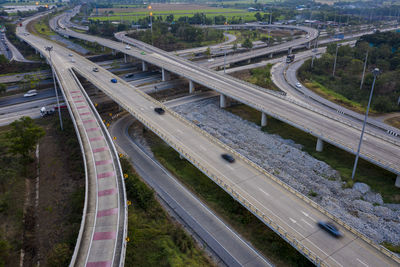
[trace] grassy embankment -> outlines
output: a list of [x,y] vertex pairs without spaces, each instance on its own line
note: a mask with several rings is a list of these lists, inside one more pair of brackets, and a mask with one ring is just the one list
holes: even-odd
[[[315,158],[325,162],[338,171],[339,171],[343,181],[346,181],[346,186],[351,187],[354,182],[362,182],[368,184],[375,191],[381,194],[385,203],[400,203],[400,189],[394,187],[396,175],[389,172],[373,164],[361,159],[358,164],[356,176],[354,181],[351,180],[351,175],[354,162],[354,155],[353,155],[327,143],[324,144],[324,150],[321,152],[315,152],[316,138],[281,121],[268,116],[268,125],[261,129],[270,134],[277,134],[286,139],[290,139],[303,146],[303,151],[305,151]],[[238,105],[227,108],[227,110],[245,119],[260,125],[261,112],[244,105]]]
[[292,247],[266,226],[245,208],[237,202],[222,189],[189,162],[180,158],[179,154],[151,132],[146,131],[145,135],[156,158],[183,183],[191,190],[197,194],[205,203],[217,213],[241,235],[251,242],[256,249],[260,251],[270,260],[278,266],[312,266],[312,264],[307,260]]
[[[355,101],[351,100],[340,94],[334,91],[327,88],[321,84],[315,81],[303,81],[303,83],[306,87],[314,92],[319,95],[328,100],[345,107],[356,112],[361,113],[365,113],[366,111],[366,107]],[[370,109],[370,114],[377,114],[376,110]]]
[[[255,41],[259,41],[263,38],[268,38],[268,37],[272,38],[272,36],[267,34],[268,33],[264,33],[257,30],[255,31],[250,31],[234,30],[230,30],[226,32],[233,35],[234,35],[237,37],[236,42],[239,43],[243,43],[247,37],[248,38],[253,42]],[[255,32],[255,34],[252,33]]]
[[201,248],[196,245],[191,237],[177,224],[173,222],[166,212],[156,200],[153,192],[139,177],[135,172],[126,158],[121,158],[121,162],[124,174],[128,175],[125,181],[128,200],[132,202],[128,211],[128,236],[130,239],[126,251],[126,257],[125,266],[212,266],[214,265]]

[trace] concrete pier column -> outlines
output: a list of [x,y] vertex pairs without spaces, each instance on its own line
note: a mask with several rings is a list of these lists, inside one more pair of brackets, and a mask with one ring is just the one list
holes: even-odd
[[105,47],[103,45],[102,47],[102,51],[104,52],[105,51]]
[[166,81],[169,80],[170,77],[168,72],[163,68],[161,69],[162,75],[162,81]]
[[311,41],[307,43],[307,49],[310,49],[311,47]]
[[127,56],[128,55],[124,54],[124,63],[127,63]]
[[247,62],[247,64],[250,64],[251,63],[251,59],[248,59]]
[[116,50],[112,49],[112,55],[116,55]]
[[322,152],[323,150],[323,140],[319,138],[317,139],[316,150],[318,152]]
[[261,120],[261,125],[262,127],[267,125],[267,115],[264,113],[262,113]]
[[221,94],[220,97],[220,108],[226,108],[227,106],[227,99],[226,99],[227,97],[225,95]]
[[147,63],[144,61],[142,61],[142,71],[147,71],[148,69]]
[[398,175],[396,179],[395,186],[396,187],[400,188],[400,175]]
[[194,85],[194,84],[192,80],[189,80],[189,92],[190,94],[194,93],[194,88],[195,90]]
[[292,47],[289,47],[288,49],[288,53],[289,55],[292,54]]
[[273,58],[273,53],[272,53],[268,56],[271,58]]

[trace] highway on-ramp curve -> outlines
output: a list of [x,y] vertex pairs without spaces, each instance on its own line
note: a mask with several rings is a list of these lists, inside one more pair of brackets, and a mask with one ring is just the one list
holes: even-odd
[[[370,266],[396,266],[400,262],[397,256],[392,254],[348,226],[319,206],[283,183],[278,179],[231,149],[180,116],[131,85],[92,62],[54,43],[32,35],[26,36],[22,35],[25,29],[18,27],[17,33],[20,38],[27,41],[37,49],[44,53],[43,46],[51,44],[54,48],[53,54],[56,70],[73,67],[73,71],[81,75],[109,96],[148,128],[154,132],[226,191],[281,236],[316,264],[326,266],[361,266],[361,262]],[[332,237],[316,225],[316,221],[327,221],[335,220],[345,237],[338,239]],[[221,158],[222,153],[231,153],[236,159],[236,163],[230,164]],[[166,111],[162,116],[153,111],[156,106],[162,106]],[[136,57],[140,56],[140,51],[132,50],[132,55]],[[69,53],[73,54],[75,62],[70,62]],[[117,83],[110,83],[111,78],[117,79]],[[93,72],[93,67],[98,67],[99,72]],[[125,48],[117,47],[122,50]]]

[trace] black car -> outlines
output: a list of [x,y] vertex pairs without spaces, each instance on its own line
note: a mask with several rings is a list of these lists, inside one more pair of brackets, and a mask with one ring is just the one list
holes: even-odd
[[336,226],[329,222],[324,222],[320,221],[319,223],[318,221],[318,226],[337,238],[342,236],[342,235],[339,230],[338,230]]
[[236,162],[235,161],[234,157],[228,154],[222,154],[221,156],[222,158],[230,163]]
[[161,115],[165,113],[165,110],[162,108],[158,107],[154,109],[155,112]]

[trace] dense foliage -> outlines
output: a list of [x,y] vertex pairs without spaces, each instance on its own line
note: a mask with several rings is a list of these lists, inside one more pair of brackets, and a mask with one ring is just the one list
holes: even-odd
[[[385,112],[400,111],[398,100],[400,96],[400,53],[399,49],[400,41],[400,33],[391,32],[383,33],[378,33],[371,35],[362,37],[353,49],[349,46],[340,46],[338,50],[337,65],[335,77],[332,76],[336,46],[335,44],[330,44],[327,49],[327,53],[320,58],[315,60],[313,70],[308,60],[300,69],[299,74],[301,79],[315,82],[345,97],[350,100],[366,105],[373,80],[372,69],[379,68],[382,72],[377,79],[373,99],[371,104],[373,109],[379,112]],[[363,69],[363,64],[367,50],[369,54],[368,62],[364,85],[360,91],[360,86]]]
[[143,41],[147,43],[153,43],[157,47],[169,51],[177,50],[191,47],[202,46],[204,42],[218,41],[223,39],[223,35],[222,31],[217,30],[210,28],[201,28],[192,26],[185,22],[181,22],[170,24],[159,22],[155,22],[157,23],[153,23],[153,36],[150,30],[134,32],[129,36]]

